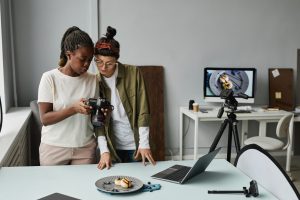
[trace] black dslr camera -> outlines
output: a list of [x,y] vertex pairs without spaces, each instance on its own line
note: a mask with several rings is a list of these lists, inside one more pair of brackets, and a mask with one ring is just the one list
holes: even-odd
[[[224,105],[220,108],[217,116],[219,118],[223,117],[222,116],[224,111],[224,107],[225,107],[229,108],[232,113],[237,110],[238,102],[235,98],[234,95],[234,93],[232,89],[225,89],[221,91],[220,95],[221,99],[225,99]],[[238,93],[237,96],[246,99],[248,99],[248,97],[247,95],[242,93]]]
[[225,106],[232,110],[236,110],[238,105],[238,103],[234,96],[234,94],[233,90],[229,89],[225,89],[221,91],[220,95],[221,99],[225,99],[225,103],[224,106]]
[[91,123],[96,127],[100,127],[104,125],[105,121],[105,117],[104,112],[101,111],[104,110],[111,110],[111,112],[114,108],[115,107],[111,105],[109,101],[104,98],[89,98],[87,102],[87,106],[88,105],[92,107],[91,116]]

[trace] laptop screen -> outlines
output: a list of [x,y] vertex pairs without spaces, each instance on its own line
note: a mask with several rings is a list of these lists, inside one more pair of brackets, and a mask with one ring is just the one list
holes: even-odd
[[189,172],[186,176],[185,178],[184,176],[183,182],[205,171],[205,170],[217,154],[220,150],[222,148],[219,148],[199,158],[195,164],[193,166]]

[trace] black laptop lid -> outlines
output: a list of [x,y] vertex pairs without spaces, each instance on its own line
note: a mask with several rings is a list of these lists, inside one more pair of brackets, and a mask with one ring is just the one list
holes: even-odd
[[187,174],[183,179],[181,182],[182,183],[183,183],[193,177],[205,171],[205,170],[211,162],[215,157],[220,150],[222,148],[219,148],[215,150],[201,157],[200,157]]

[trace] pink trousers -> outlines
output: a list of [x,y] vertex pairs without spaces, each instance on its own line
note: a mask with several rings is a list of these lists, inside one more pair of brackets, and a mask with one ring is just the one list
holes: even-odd
[[41,143],[39,148],[40,158],[40,165],[42,166],[57,165],[65,165],[72,164],[70,165],[89,164],[95,164],[96,160],[96,150],[97,144],[95,139],[93,139],[93,141],[87,145],[86,146],[74,148],[70,147],[59,147]]

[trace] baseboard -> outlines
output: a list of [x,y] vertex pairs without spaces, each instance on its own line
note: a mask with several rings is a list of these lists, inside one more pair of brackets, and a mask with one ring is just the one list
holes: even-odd
[[[185,160],[192,160],[194,159],[194,155],[192,154],[188,154],[190,155],[183,155],[182,159]],[[217,154],[215,158],[220,159],[226,159],[227,155],[226,153],[220,153],[218,154]],[[176,156],[167,156],[165,157],[167,161],[168,160],[179,160],[179,155],[174,155]],[[198,156],[198,158],[206,154],[198,154],[197,158]],[[235,155],[233,155],[232,155],[232,159],[233,157],[234,156],[235,159]]]
[[[272,152],[269,152],[273,157],[286,156],[286,152],[282,151],[276,151]],[[218,159],[227,159],[227,153],[223,152],[222,152],[216,155],[217,160]],[[192,160],[194,159],[194,155],[192,154],[186,154],[188,155],[183,155],[183,160]],[[165,156],[165,159],[168,160],[179,160],[179,155],[176,155],[172,156]],[[236,159],[236,154],[234,151],[231,155],[231,161],[234,161],[235,157]],[[198,158],[206,154],[202,153],[197,155]],[[292,155],[294,155],[294,153],[292,150]]]

